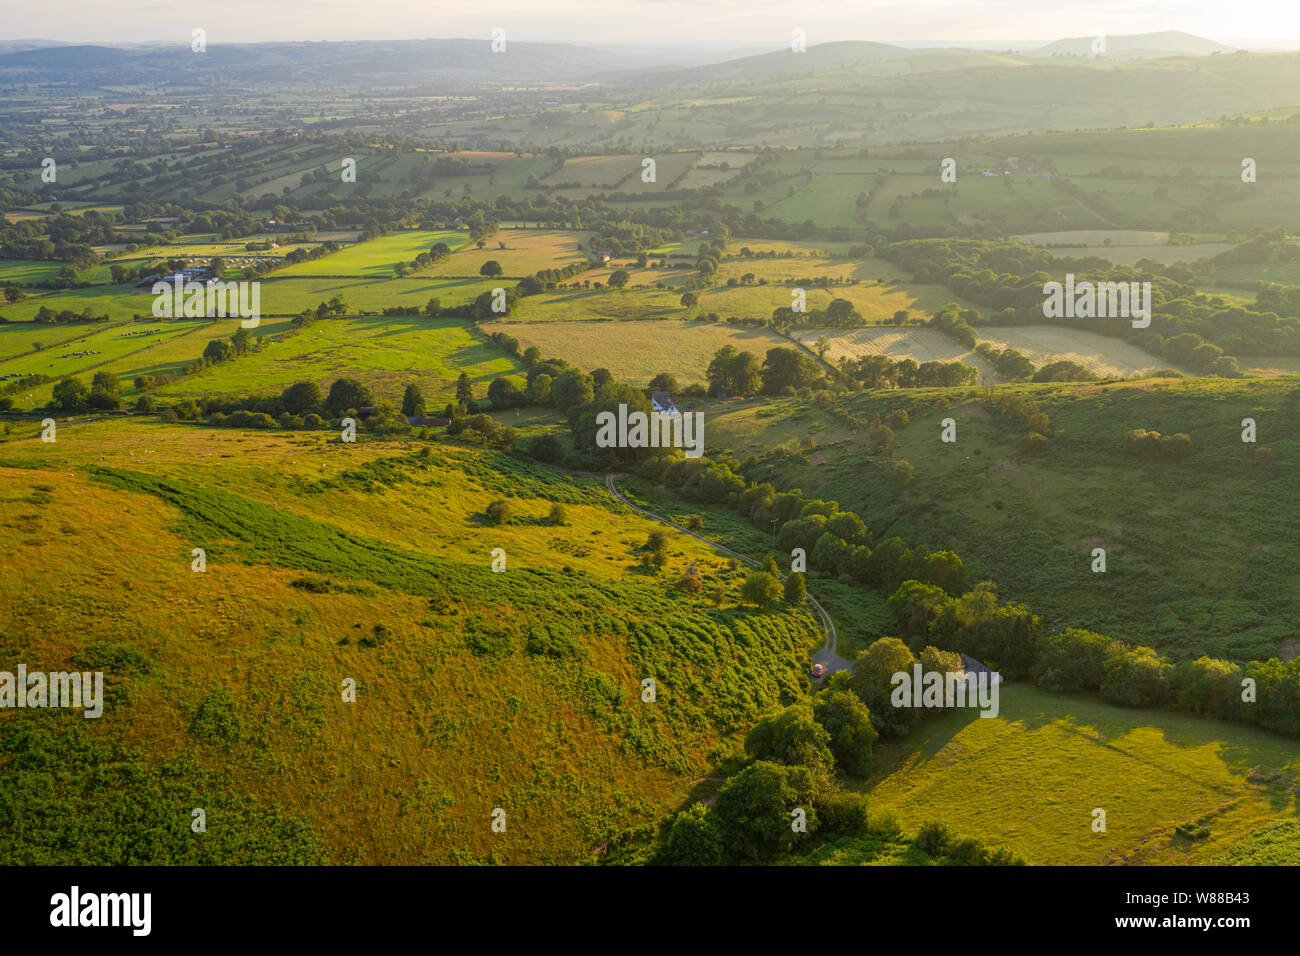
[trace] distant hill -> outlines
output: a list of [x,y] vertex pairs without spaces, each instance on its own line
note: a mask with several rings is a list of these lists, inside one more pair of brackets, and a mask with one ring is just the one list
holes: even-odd
[[1179,31],[1164,31],[1156,33],[1102,37],[1104,49],[1095,52],[1094,44],[1098,37],[1064,38],[1037,49],[1025,51],[1026,55],[1038,57],[1063,55],[1090,56],[1096,54],[1103,56],[1133,59],[1169,56],[1203,56],[1234,51],[1230,48],[1214,41]]
[[856,66],[903,58],[914,52],[901,47],[867,41],[841,41],[810,45],[804,52],[796,53],[788,48],[739,58],[679,72],[676,76],[676,81],[684,84],[763,78],[787,74],[843,70]]
[[65,42],[45,39],[15,39],[0,41],[0,54],[4,54],[29,50],[41,49],[50,47],[71,45]]
[[78,71],[120,66],[138,57],[137,53],[113,47],[90,45],[66,45],[22,50],[0,56],[0,69],[19,67],[38,70],[61,71]]
[[453,86],[507,86],[519,84],[560,83],[585,78],[595,73],[628,68],[626,55],[568,44],[509,42],[504,53],[493,53],[488,38],[385,41],[210,44],[204,54],[193,54],[185,44],[144,48],[80,45],[28,50],[0,55],[0,69],[8,74],[57,72],[110,83],[151,82],[177,77],[190,80],[219,74],[226,82],[317,82],[347,76],[360,78],[399,77],[409,82],[438,82]]

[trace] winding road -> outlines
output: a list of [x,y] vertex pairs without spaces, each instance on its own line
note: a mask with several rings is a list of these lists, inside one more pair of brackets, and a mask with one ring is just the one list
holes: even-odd
[[[708,545],[717,551],[755,567],[761,566],[759,561],[733,550],[694,531],[688,529],[666,518],[635,505],[618,491],[615,484],[616,473],[605,472],[605,482],[607,489],[614,498],[640,515],[669,526]],[[825,636],[824,644],[813,656],[813,663],[824,665],[824,677],[837,671],[850,669],[851,663],[837,654],[838,635],[833,621],[827,611],[811,594],[807,593],[807,600],[814,608],[821,620]]]

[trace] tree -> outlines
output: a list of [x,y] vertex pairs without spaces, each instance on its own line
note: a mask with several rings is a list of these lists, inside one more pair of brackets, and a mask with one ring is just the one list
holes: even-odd
[[362,408],[371,404],[371,398],[367,388],[355,380],[348,378],[342,378],[337,380],[332,384],[325,404],[329,411],[336,417],[340,417],[350,410]]
[[523,353],[521,357],[526,367],[530,368],[541,361],[542,354],[539,348],[535,346],[529,346]]
[[417,384],[411,383],[406,386],[403,399],[402,408],[403,415],[410,417],[423,416],[425,411],[424,397]]
[[564,446],[560,439],[553,433],[547,432],[533,439],[528,446],[528,453],[537,460],[549,463],[559,462],[564,456]]
[[458,378],[456,386],[456,400],[458,404],[469,407],[474,400],[472,384],[467,372],[462,372]]
[[229,342],[223,339],[216,339],[210,341],[205,348],[203,354],[203,359],[210,364],[215,364],[224,361],[230,357],[232,353],[232,347]]
[[308,410],[322,405],[322,397],[319,389],[314,383],[304,381],[295,383],[282,392],[280,402],[284,410],[292,414],[300,415]]
[[698,302],[698,294],[692,291],[688,291],[683,293],[680,299],[680,303],[683,307],[690,308],[696,306]]
[[744,601],[762,608],[772,607],[780,598],[782,594],[782,588],[776,577],[768,573],[760,571],[751,574],[747,577],[742,587],[741,594]]
[[487,396],[493,408],[499,409],[518,406],[523,404],[528,400],[525,395],[510,378],[501,377],[493,380],[489,385]]
[[619,289],[624,288],[630,279],[630,273],[623,269],[617,269],[607,278],[607,283],[609,287]]
[[679,388],[678,381],[671,373],[665,372],[661,372],[654,376],[649,382],[647,388],[652,391],[664,391],[671,394],[678,392]]
[[789,766],[803,766],[813,770],[824,779],[828,780],[834,765],[834,758],[830,746],[830,735],[814,718],[812,707],[806,703],[797,703],[776,714],[761,719],[746,736],[744,743],[746,754],[758,760],[769,760]]
[[709,391],[716,395],[744,395],[756,393],[761,381],[759,364],[756,356],[749,352],[740,352],[734,346],[726,345],[716,352],[706,372]]
[[577,369],[567,369],[553,380],[551,387],[551,398],[555,405],[562,413],[572,408],[590,403],[595,395],[594,383],[591,377]]
[[116,398],[120,397],[121,391],[121,386],[117,377],[105,369],[94,373],[91,386],[92,392],[101,392]]
[[740,859],[761,860],[792,849],[798,836],[791,828],[791,811],[797,808],[805,809],[809,833],[816,831],[816,814],[813,806],[816,790],[810,771],[802,767],[785,766],[767,761],[756,761],[723,784],[708,817],[714,825],[724,855]]
[[702,803],[695,803],[688,809],[678,813],[670,829],[667,844],[668,852],[674,864],[687,866],[714,866],[721,862],[721,843],[710,818],[708,808]]
[[100,409],[117,409],[120,405],[121,386],[117,378],[107,371],[99,371],[94,375],[88,401],[93,408]]
[[482,264],[479,271],[481,275],[489,278],[501,276],[504,273],[501,265],[497,260],[488,260]]
[[509,523],[514,517],[513,507],[505,499],[499,499],[490,503],[485,510],[485,516],[492,525],[503,525]]
[[53,388],[53,399],[59,408],[65,411],[78,411],[85,407],[89,393],[85,384],[78,377],[72,376],[60,380]]
[[821,377],[817,367],[807,355],[800,351],[783,347],[768,349],[761,371],[762,390],[764,394],[775,395],[782,393],[787,388],[797,389],[817,382]]
[[870,770],[874,744],[879,735],[871,721],[870,710],[849,687],[847,672],[841,671],[832,676],[831,684],[814,699],[813,715],[829,735],[829,747],[838,766],[852,776],[865,776]]
[[802,605],[806,598],[806,586],[803,572],[792,572],[786,579],[784,586],[784,599],[786,603],[796,606]]
[[904,643],[895,637],[883,637],[874,642],[860,654],[853,664],[849,685],[870,711],[873,725],[881,734],[898,735],[905,733],[914,726],[919,716],[913,707],[894,707],[890,697],[894,689],[893,674],[904,673],[911,677],[916,659]]

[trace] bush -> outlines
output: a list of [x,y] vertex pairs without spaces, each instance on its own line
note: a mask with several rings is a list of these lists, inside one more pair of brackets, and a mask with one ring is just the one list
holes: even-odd
[[922,825],[917,834],[916,843],[921,850],[931,856],[941,856],[954,842],[954,833],[947,825],[940,822],[932,821]]
[[491,524],[498,525],[504,525],[513,520],[514,514],[512,506],[505,499],[499,499],[490,503],[485,510],[485,515]]
[[568,525],[569,521],[567,510],[560,503],[554,503],[551,508],[548,517],[549,523],[556,526],[563,526]]

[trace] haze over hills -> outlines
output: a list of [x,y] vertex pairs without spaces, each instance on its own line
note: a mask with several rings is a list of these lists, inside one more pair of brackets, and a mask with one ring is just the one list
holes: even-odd
[[[506,54],[495,54],[484,39],[457,38],[378,41],[229,44],[212,42],[201,59],[181,44],[73,44],[37,39],[0,42],[0,74],[19,79],[56,72],[100,82],[145,82],[212,73],[236,82],[259,80],[274,70],[283,82],[305,77],[318,81],[337,73],[496,87],[518,82],[553,85],[628,76],[629,71],[671,72],[670,85],[720,82],[849,70],[921,56],[907,72],[943,68],[943,59],[973,52],[989,55],[1012,50],[1015,44],[944,45],[931,48],[852,40],[812,44],[799,56],[787,48],[756,53],[743,48],[722,52],[704,46],[671,48],[650,44],[569,44],[508,41]],[[1232,51],[1218,42],[1174,31],[1105,38],[1107,58],[1142,59],[1155,57],[1204,56]],[[1064,38],[1024,54],[1035,58],[1093,54],[1093,38]]]
[[[1031,56],[1080,55],[1088,56],[1095,55],[1135,59],[1168,56],[1201,56],[1232,52],[1234,48],[1225,46],[1210,40],[1179,31],[1165,31],[1140,35],[1064,38],[1037,49],[1024,51]],[[1105,42],[1100,51],[1093,49],[1098,40]]]

